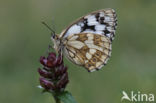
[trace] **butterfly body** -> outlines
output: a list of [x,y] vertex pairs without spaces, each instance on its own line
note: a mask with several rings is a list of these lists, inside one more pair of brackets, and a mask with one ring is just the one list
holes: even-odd
[[112,49],[112,40],[114,39],[115,31],[117,23],[116,15],[114,10],[112,9],[103,9],[105,10],[101,10],[93,12],[87,15],[80,18],[75,22],[73,23],[59,35],[54,35],[56,36],[52,37],[52,41],[54,42],[54,47],[56,51],[66,56],[69,60],[75,64],[79,65],[84,67],[90,72],[101,69],[107,62],[108,59],[110,58]]

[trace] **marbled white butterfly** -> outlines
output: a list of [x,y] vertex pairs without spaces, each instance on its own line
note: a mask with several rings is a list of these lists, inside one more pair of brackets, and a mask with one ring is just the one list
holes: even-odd
[[87,15],[80,18],[70,25],[64,30],[62,32],[60,35],[55,35],[55,33],[52,33],[52,37],[51,38],[54,44],[54,48],[57,52],[62,54],[66,56],[69,60],[75,64],[79,65],[84,67],[90,72],[101,69],[107,62],[111,55],[112,47],[111,49],[112,44],[112,40],[114,39],[116,27],[117,27],[117,19],[115,11],[112,9],[102,9],[104,10],[100,10],[87,14]]

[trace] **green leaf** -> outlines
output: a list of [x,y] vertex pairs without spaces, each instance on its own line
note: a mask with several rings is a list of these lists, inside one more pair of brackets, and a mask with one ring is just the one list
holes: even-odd
[[56,97],[59,99],[64,103],[77,103],[71,94],[72,93],[70,93],[66,91],[63,92]]

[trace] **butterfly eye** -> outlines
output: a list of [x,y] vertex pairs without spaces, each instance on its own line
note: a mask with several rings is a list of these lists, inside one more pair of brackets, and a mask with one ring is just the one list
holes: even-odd
[[51,33],[52,38],[55,39],[56,37],[55,33]]

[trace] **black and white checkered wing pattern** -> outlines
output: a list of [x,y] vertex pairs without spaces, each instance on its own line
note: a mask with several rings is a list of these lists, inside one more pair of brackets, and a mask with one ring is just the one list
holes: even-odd
[[83,33],[90,33],[104,35],[109,38],[110,38],[111,42],[114,39],[116,27],[117,27],[117,19],[115,11],[112,9],[105,9],[97,11],[91,13],[87,15],[82,17],[72,24],[66,29],[61,33],[61,37],[65,38],[69,36],[69,35]]

